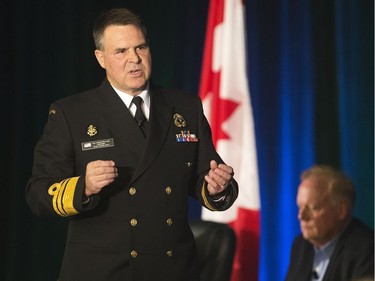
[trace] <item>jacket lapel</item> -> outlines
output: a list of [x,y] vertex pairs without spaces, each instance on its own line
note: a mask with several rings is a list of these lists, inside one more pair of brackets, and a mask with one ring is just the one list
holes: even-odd
[[148,135],[146,141],[145,153],[143,155],[139,164],[134,173],[132,181],[137,179],[145,171],[155,158],[159,152],[163,145],[168,134],[168,131],[171,123],[172,113],[172,108],[169,107],[163,93],[160,89],[155,87],[151,87],[150,96],[151,100],[150,113]]
[[106,79],[100,87],[101,93],[102,107],[100,111],[103,120],[112,132],[114,136],[115,145],[121,147],[121,151],[124,148],[130,151],[138,160],[144,152],[145,144],[145,140],[140,130],[129,111],[121,99],[113,89]]
[[138,127],[131,114],[107,80],[105,80],[99,88],[102,102],[102,107],[100,113],[108,128],[112,131],[115,141],[115,145],[123,147],[128,150],[134,155],[136,159],[140,159],[133,175],[131,183],[144,173],[161,149],[167,135],[171,122],[173,110],[168,104],[163,93],[160,89],[151,84],[150,93],[151,104],[147,138],[145,139],[139,127]]

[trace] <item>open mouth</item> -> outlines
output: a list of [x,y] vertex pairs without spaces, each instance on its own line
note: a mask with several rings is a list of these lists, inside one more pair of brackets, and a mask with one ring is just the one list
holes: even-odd
[[132,75],[138,75],[142,73],[141,69],[133,69],[135,70],[131,70],[129,73]]

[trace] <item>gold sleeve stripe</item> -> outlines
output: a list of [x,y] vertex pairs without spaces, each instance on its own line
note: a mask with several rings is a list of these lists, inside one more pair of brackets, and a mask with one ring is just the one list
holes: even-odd
[[207,196],[205,190],[205,181],[202,186],[201,193],[205,206],[209,209],[213,211],[214,211],[218,210],[210,204],[207,198]]
[[64,217],[74,215],[79,213],[74,207],[73,202],[75,190],[79,177],[73,177],[64,180],[59,183],[54,184],[49,188],[48,193],[53,196],[52,200],[52,204],[54,209],[57,214]]
[[60,214],[60,215],[64,216],[68,215],[64,212],[62,201],[62,199],[64,191],[63,187],[65,186],[68,179],[64,179],[60,184],[59,192],[56,195],[57,198],[56,203],[57,205],[55,210],[58,209]]

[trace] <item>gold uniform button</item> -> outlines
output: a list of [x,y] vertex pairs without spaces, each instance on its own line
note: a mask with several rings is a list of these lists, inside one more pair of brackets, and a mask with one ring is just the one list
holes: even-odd
[[138,254],[137,251],[133,250],[134,251],[130,251],[132,252],[130,253],[132,258],[136,258]]
[[171,194],[172,190],[172,189],[169,185],[168,188],[167,186],[165,190],[168,195]]
[[167,221],[166,221],[169,226],[171,226],[173,223],[173,219],[172,218],[168,218]]
[[131,195],[135,195],[136,193],[136,188],[132,187],[129,189],[129,194]]
[[168,257],[172,257],[173,255],[173,251],[169,250],[168,252],[167,250],[167,255]]
[[132,226],[136,226],[138,222],[137,223],[137,219],[134,219],[134,218],[130,220],[131,227]]

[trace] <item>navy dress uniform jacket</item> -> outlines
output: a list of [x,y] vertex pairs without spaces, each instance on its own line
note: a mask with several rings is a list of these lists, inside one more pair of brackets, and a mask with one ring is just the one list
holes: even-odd
[[[336,245],[324,276],[323,281],[352,281],[360,277],[368,277],[374,276],[374,232],[357,219],[353,219],[341,235]],[[312,276],[312,272],[314,256],[314,250],[312,245],[300,235],[295,239],[293,244],[288,272],[285,281],[310,281]]]
[[[106,79],[100,87],[56,101],[51,105],[48,120],[42,137],[36,145],[32,175],[26,187],[26,199],[33,213],[43,216],[70,217],[66,246],[59,281],[140,281],[153,280],[190,281],[199,280],[199,276],[194,239],[188,223],[187,211],[189,195],[197,199],[201,205],[214,211],[224,210],[230,207],[238,196],[238,184],[233,180],[226,191],[225,201],[215,202],[208,196],[204,178],[209,169],[210,159],[223,163],[213,146],[210,128],[204,115],[199,97],[178,91],[167,90],[152,84],[150,88],[151,105],[147,140],[142,134],[131,114]],[[115,182],[106,187],[86,204],[82,204],[85,182],[86,165],[93,160],[114,160],[119,175]]]

